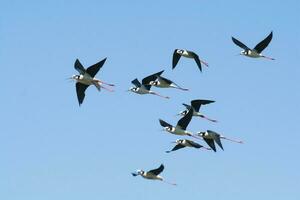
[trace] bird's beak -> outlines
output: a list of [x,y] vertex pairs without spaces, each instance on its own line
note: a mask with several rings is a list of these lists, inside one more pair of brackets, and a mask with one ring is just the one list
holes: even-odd
[[132,174],[131,172],[132,176],[138,176],[138,174],[134,172]]
[[174,141],[172,142],[171,143],[171,144],[176,143],[178,142]]

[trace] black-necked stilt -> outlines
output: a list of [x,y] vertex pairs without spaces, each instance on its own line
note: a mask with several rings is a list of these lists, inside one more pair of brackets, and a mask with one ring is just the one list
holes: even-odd
[[261,54],[261,53],[269,44],[272,39],[273,33],[271,32],[266,38],[259,43],[252,49],[251,49],[241,42],[233,37],[232,36],[232,40],[235,44],[243,49],[240,54],[241,55],[242,55],[254,58],[260,58],[260,57],[272,60],[276,60],[274,58],[268,57]]
[[158,78],[156,77],[160,75],[164,72],[164,70],[146,77],[143,79],[142,80],[142,84],[139,82],[137,78],[132,81],[131,83],[136,86],[130,88],[128,91],[131,91],[138,94],[151,94],[159,96],[165,98],[169,99],[169,97],[165,96],[163,96],[155,92],[150,90],[151,86],[149,83],[152,81],[154,81]]
[[211,119],[207,117],[200,112],[199,112],[201,105],[204,105],[216,102],[211,100],[206,100],[196,99],[198,100],[193,100],[191,101],[191,105],[188,105],[183,103],[183,104],[186,108],[187,109],[179,113],[179,115],[186,115],[191,107],[192,109],[193,107],[194,113],[193,111],[193,116],[197,116],[208,120],[213,122],[217,122],[217,120],[213,119]]
[[130,174],[134,175],[132,176],[137,176],[139,175],[146,179],[155,180],[159,180],[172,185],[176,185],[175,183],[171,183],[167,182],[163,179],[164,178],[158,175],[164,170],[164,166],[162,163],[159,168],[151,170],[147,172],[146,172],[143,170],[138,170],[135,172]]
[[171,153],[169,152],[175,151],[179,149],[187,147],[191,147],[199,149],[199,148],[203,148],[207,150],[212,150],[209,148],[207,148],[191,140],[185,139],[178,139],[174,142],[172,143],[176,143],[176,145],[172,150],[168,151],[165,152],[167,153]]
[[90,85],[94,85],[100,92],[100,88],[103,88],[109,91],[114,91],[111,89],[107,88],[101,85],[104,84],[110,86],[115,86],[112,84],[106,83],[98,79],[94,78],[97,73],[104,64],[106,60],[106,58],[101,61],[85,69],[78,59],[76,59],[74,66],[74,68],[81,74],[79,75],[74,75],[70,78],[76,80],[76,89],[79,105],[81,105],[84,99],[85,95],[85,91]]
[[195,53],[194,52],[182,49],[175,49],[173,55],[172,68],[173,70],[176,66],[178,62],[181,57],[181,56],[185,56],[183,57],[194,59],[197,64],[200,71],[202,72],[202,68],[201,63],[202,63],[206,66],[208,67],[208,64],[205,62],[199,59],[199,56]]
[[184,88],[183,88],[179,86],[175,83],[172,81],[168,79],[158,75],[156,80],[152,81],[149,82],[149,85],[161,88],[174,88],[186,91],[188,91],[188,89]]
[[221,141],[221,139],[225,139],[233,142],[240,143],[244,143],[241,141],[235,140],[227,138],[226,137],[219,134],[213,131],[209,130],[205,131],[207,132],[198,132],[197,135],[203,138],[206,143],[216,152],[216,148],[214,142],[216,142],[221,149],[224,150]]
[[190,132],[186,130],[186,129],[192,118],[193,112],[193,111],[191,108],[188,113],[180,119],[175,127],[166,122],[161,119],[159,119],[159,122],[162,127],[164,127],[163,131],[164,130],[172,134],[179,135],[186,135],[194,137],[198,139],[200,139],[199,138],[195,136]]

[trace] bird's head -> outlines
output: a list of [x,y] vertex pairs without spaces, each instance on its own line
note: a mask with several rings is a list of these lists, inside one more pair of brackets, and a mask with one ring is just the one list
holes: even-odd
[[80,76],[81,75],[73,75],[69,78],[75,80],[79,80]]
[[205,134],[205,132],[198,132],[197,135],[203,137]]
[[177,48],[176,53],[181,54],[183,54],[184,50],[180,49],[178,49]]
[[239,55],[247,55],[247,51],[243,50],[242,50]]
[[189,110],[183,110],[185,111],[181,111],[181,112],[176,115],[179,115],[183,116],[187,115],[188,111]]
[[134,87],[130,87],[127,91],[135,92],[139,89],[138,88],[133,86]]

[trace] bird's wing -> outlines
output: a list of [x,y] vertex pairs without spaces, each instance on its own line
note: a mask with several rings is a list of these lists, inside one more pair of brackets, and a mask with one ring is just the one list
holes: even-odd
[[158,79],[166,83],[166,84],[170,84],[169,85],[173,83],[172,81],[168,79],[161,76],[157,76]]
[[168,123],[160,119],[159,118],[159,122],[162,127],[171,127],[173,126]]
[[175,49],[173,55],[172,64],[172,68],[173,70],[176,66],[178,62],[181,57],[181,55],[177,53],[177,50],[179,49]]
[[245,50],[249,50],[251,49],[244,44],[238,40],[233,37],[232,36],[232,40],[236,45]]
[[132,81],[130,82],[137,87],[141,87],[141,83],[139,82],[137,78]]
[[164,71],[163,69],[162,71],[155,73],[144,78],[143,77],[142,84],[147,88],[145,89],[150,90],[151,86],[152,85],[148,85],[151,81],[155,81],[157,78],[157,76],[160,76]]
[[198,55],[196,53],[189,51],[189,55],[190,53],[193,57],[198,66],[199,69],[202,73],[202,69],[201,62]]
[[86,71],[82,64],[80,63],[79,59],[76,59],[75,64],[74,62],[74,67],[80,74],[84,74]]
[[159,168],[148,171],[147,173],[151,173],[155,175],[159,175],[164,169],[164,165],[162,163]]
[[216,152],[216,148],[214,142],[214,140],[212,139],[203,138],[204,140],[213,150],[214,151]]
[[179,149],[186,147],[180,144],[178,144],[171,150],[166,152],[168,152],[175,151]]
[[87,85],[77,82],[76,85],[77,98],[78,98],[79,105],[81,105],[85,97],[85,91],[89,85]]
[[202,104],[203,105],[204,105],[215,102],[215,101],[210,100],[206,100],[196,99],[198,100],[193,100],[191,101],[191,105],[197,113],[198,111],[199,113],[199,110]]
[[193,108],[191,106],[184,103],[182,105],[186,107],[186,109],[190,110],[188,109]]
[[221,142],[220,135],[218,135],[220,134],[216,135],[214,139],[215,141],[222,150],[224,150]]
[[254,47],[254,51],[255,49],[257,53],[261,53],[269,44],[272,39],[273,33],[271,32],[268,36]]
[[189,109],[188,113],[184,116],[178,121],[177,126],[179,126],[181,129],[186,130],[186,129],[192,118],[193,114],[193,109]]
[[203,146],[191,140],[187,140],[186,138],[186,142],[188,143],[195,148],[199,148],[203,147]]
[[104,64],[107,58],[104,58],[103,60],[87,68],[86,72],[92,77],[93,77],[97,74],[100,69]]

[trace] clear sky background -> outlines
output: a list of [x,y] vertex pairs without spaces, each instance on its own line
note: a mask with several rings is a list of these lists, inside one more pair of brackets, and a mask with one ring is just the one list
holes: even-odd
[[[300,161],[299,157],[300,147],[299,109],[300,95],[299,77],[300,37],[299,18],[300,4],[298,0],[282,1],[223,1],[219,0],[155,1],[20,1],[1,1],[0,16],[1,113],[0,150],[0,198],[4,200],[39,200],[126,199],[130,200],[151,199],[236,199],[251,200],[255,199],[296,200],[300,199]],[[208,116],[220,120],[217,124],[194,118],[187,129],[194,132],[210,129],[228,136],[244,140],[244,145],[223,141],[225,151],[209,152],[188,148],[169,154],[164,153],[174,146],[170,143],[180,137],[162,131],[158,121],[159,117],[172,124],[176,124],[178,119],[175,115],[184,108],[181,104],[198,98],[215,100],[216,103],[203,107],[202,111]],[[65,79],[78,72],[72,68],[77,57],[86,68],[106,57],[107,61],[96,77],[116,84],[115,92],[111,93],[104,90],[99,93],[94,87],[87,88],[84,104],[79,108],[76,96],[75,83]],[[163,70],[166,77],[191,90],[187,92],[174,89],[152,88],[161,94],[171,96],[169,100],[150,95],[139,95],[125,92],[131,85],[130,81]],[[263,53],[277,59],[273,61],[236,56],[242,50],[230,40],[233,35],[252,48],[273,30],[273,40]],[[181,58],[175,70],[171,69],[172,53],[175,48],[185,48],[196,52],[211,65],[200,73],[193,60]],[[150,181],[137,177],[133,177],[129,174],[139,168],[147,170],[158,167],[162,162],[166,166],[162,175],[167,180],[177,182],[176,188],[158,181]]]

